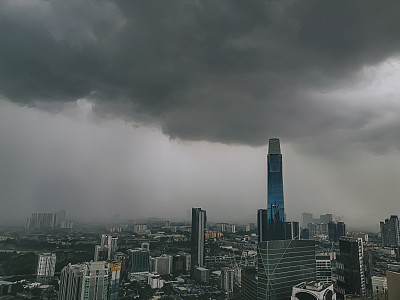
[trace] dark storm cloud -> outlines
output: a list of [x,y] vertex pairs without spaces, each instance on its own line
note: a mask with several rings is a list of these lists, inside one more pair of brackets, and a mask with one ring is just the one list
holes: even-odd
[[[375,65],[398,53],[400,49],[400,20],[397,15],[400,3],[393,1],[377,2],[367,1],[121,1],[3,1],[0,7],[0,93],[17,103],[57,110],[57,106],[46,104],[73,101],[85,97],[94,103],[94,112],[105,117],[117,117],[137,123],[153,123],[161,126],[164,133],[174,138],[260,145],[270,136],[280,136],[288,141],[325,135],[343,129],[353,130],[363,128],[383,113],[366,107],[356,107],[345,101],[325,96],[333,89],[351,84],[360,68],[366,65]],[[363,142],[368,141],[370,136],[364,136]]]

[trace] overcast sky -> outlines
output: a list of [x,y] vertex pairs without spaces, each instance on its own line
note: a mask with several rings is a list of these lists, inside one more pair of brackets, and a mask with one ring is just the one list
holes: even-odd
[[256,209],[266,207],[266,146],[268,138],[280,137],[283,156],[285,207],[288,220],[301,220],[301,212],[332,213],[343,218],[348,225],[377,231],[379,221],[393,214],[400,214],[400,22],[398,1],[240,1],[197,1],[3,0],[0,4],[0,216],[2,222],[22,223],[31,212],[65,209],[73,220],[111,219],[118,214],[123,218],[157,217],[167,219],[189,219],[190,208],[196,206],[206,209],[210,221],[244,222],[255,221]]

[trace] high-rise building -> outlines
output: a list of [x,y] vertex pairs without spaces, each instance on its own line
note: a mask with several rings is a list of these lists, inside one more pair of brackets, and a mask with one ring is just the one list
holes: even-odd
[[171,255],[163,254],[162,255],[158,257],[150,258],[150,269],[152,273],[156,273],[160,275],[164,275],[171,274],[172,272],[173,262],[173,258]]
[[320,215],[320,223],[324,223],[327,224],[332,221],[333,221],[333,215],[331,214],[326,214],[324,215]]
[[182,252],[179,253],[173,256],[173,272],[178,272],[185,273],[189,271],[190,271],[190,261],[191,257],[190,254]]
[[283,186],[282,163],[282,157],[279,139],[275,138],[269,139],[269,143],[267,159],[268,189],[267,212],[267,218],[266,239],[267,241],[274,240],[285,240],[285,218],[284,203]]
[[326,283],[331,284],[332,282],[332,265],[331,256],[326,254],[317,254],[316,257],[316,278],[318,282]]
[[257,299],[261,300],[278,300],[289,299],[292,293],[293,286],[304,281],[316,281],[316,269],[315,242],[311,240],[274,240],[265,242],[258,243],[258,265],[257,276],[258,280],[257,291]]
[[381,235],[382,239],[382,245],[385,247],[399,247],[400,245],[400,233],[399,220],[397,215],[393,215],[389,218],[391,219],[386,219],[385,222],[380,222]]
[[48,283],[53,279],[55,270],[56,260],[56,254],[54,253],[44,253],[39,255],[38,262],[37,271],[36,276],[37,274],[37,281],[41,283]]
[[127,250],[128,258],[128,272],[130,273],[149,272],[149,258],[150,260],[149,252],[148,250],[140,249],[129,249]]
[[144,234],[148,233],[148,231],[147,224],[134,224],[133,227],[133,232],[137,234]]
[[299,223],[297,222],[286,222],[285,225],[285,239],[289,239],[287,240],[294,239],[300,239],[300,230]]
[[241,279],[241,299],[244,300],[252,300],[257,299],[257,270],[255,266],[246,266],[242,268]]
[[221,289],[225,294],[227,297],[227,299],[230,299],[233,295],[234,282],[235,272],[233,269],[227,267],[223,267],[222,269],[221,267]]
[[191,274],[198,267],[204,267],[204,260],[205,254],[204,249],[206,226],[207,219],[206,216],[206,211],[199,208],[192,208],[192,216],[191,239]]
[[257,224],[258,238],[258,242],[259,242],[267,241],[267,209],[258,209],[257,214]]
[[198,282],[204,284],[209,284],[209,270],[203,267],[196,267],[193,272],[193,278]]
[[103,299],[107,299],[108,295],[109,269],[108,263],[104,262],[87,262],[82,264],[72,265],[70,264],[62,269],[60,279],[59,300],[74,300],[83,299],[88,300]]
[[100,245],[95,245],[95,250],[94,261],[104,261],[113,260],[117,249],[117,245],[118,237],[110,235],[104,234],[103,233],[101,237],[101,241]]
[[58,228],[61,226],[61,222],[65,221],[66,216],[66,212],[65,210],[61,210],[55,213],[32,213],[31,217],[27,219],[26,225],[26,229],[31,230],[49,230],[53,229]]
[[109,263],[110,272],[109,277],[110,275],[109,286],[109,295],[108,299],[111,300],[117,300],[118,298],[119,288],[121,273],[121,262],[114,260]]
[[338,222],[330,221],[328,224],[328,237],[331,242],[338,242],[340,237],[345,237],[346,235],[346,230],[345,223],[343,222]]
[[340,295],[352,294],[364,297],[366,296],[366,284],[364,268],[364,259],[363,242],[361,238],[358,239],[345,237],[340,237],[339,242],[340,254],[337,258],[336,265],[336,272],[338,291]]
[[308,228],[308,224],[313,223],[314,223],[313,214],[309,213],[304,213],[302,214],[303,218],[303,225],[302,223],[303,228]]
[[388,269],[386,272],[387,284],[388,300],[396,300],[400,299],[400,264],[388,264]]

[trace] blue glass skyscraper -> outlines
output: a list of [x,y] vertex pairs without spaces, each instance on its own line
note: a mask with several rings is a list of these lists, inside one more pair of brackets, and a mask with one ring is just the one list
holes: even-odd
[[267,160],[268,192],[267,190],[268,197],[267,204],[267,217],[266,240],[285,240],[285,218],[284,205],[283,186],[282,163],[282,156],[280,148],[280,141],[276,138],[271,138],[269,141]]

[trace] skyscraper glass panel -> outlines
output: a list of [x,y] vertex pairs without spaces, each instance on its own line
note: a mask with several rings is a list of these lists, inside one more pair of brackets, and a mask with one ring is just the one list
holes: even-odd
[[267,219],[266,240],[285,240],[285,218],[284,205],[283,186],[282,163],[282,156],[280,148],[280,142],[278,138],[273,138],[269,139],[269,143],[267,159],[268,192],[267,209],[268,210]]

